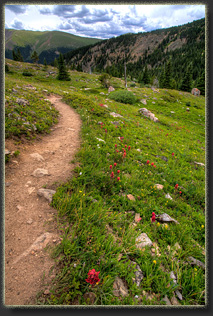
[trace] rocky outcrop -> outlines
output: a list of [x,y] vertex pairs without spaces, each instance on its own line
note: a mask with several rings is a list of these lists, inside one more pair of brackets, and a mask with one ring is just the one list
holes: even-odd
[[145,108],[141,108],[140,110],[139,108],[139,113],[143,114],[145,117],[149,118],[155,122],[158,122],[159,121],[157,117],[155,117],[155,115],[150,111]]

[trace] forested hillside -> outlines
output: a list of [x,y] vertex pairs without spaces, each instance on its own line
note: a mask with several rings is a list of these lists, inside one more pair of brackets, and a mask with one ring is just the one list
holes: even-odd
[[136,80],[144,85],[151,84],[161,88],[172,88],[190,91],[193,86],[197,87],[201,90],[201,94],[205,95],[205,19],[201,19],[181,26],[158,30],[146,33],[128,34],[102,41],[96,44],[83,47],[73,51],[69,52],[64,55],[66,62],[74,69],[90,72],[105,72],[115,77],[120,77],[124,76],[124,65],[126,61],[127,74],[132,80]]

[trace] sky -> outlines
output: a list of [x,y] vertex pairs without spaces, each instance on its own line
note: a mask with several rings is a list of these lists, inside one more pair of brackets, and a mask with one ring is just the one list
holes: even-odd
[[167,4],[161,5],[154,4],[138,5],[127,5],[123,4],[113,5],[106,5],[102,4],[90,5],[33,5],[5,5],[5,28],[21,30],[46,31],[51,31],[56,30],[65,32],[80,36],[106,39],[128,33],[148,32],[153,30],[185,24],[205,17],[205,5],[186,4],[182,5]]

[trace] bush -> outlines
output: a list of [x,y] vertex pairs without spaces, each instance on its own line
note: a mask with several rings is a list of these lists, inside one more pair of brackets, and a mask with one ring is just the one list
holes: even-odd
[[127,104],[134,104],[137,100],[133,93],[129,91],[125,90],[121,90],[119,91],[114,91],[109,94],[109,98],[110,98],[118,102],[124,103]]
[[32,73],[27,71],[23,71],[22,75],[25,76],[33,76],[33,74]]
[[99,80],[104,88],[110,88],[108,87],[112,84],[110,84],[110,80],[111,76],[109,74],[105,73],[103,73],[99,78]]
[[5,72],[8,73],[10,72],[9,67],[6,63],[5,65]]

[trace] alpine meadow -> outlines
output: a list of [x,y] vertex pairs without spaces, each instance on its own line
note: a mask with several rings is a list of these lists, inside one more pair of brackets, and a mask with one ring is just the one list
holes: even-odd
[[[70,164],[74,166],[65,183],[47,185],[43,176],[43,189],[55,189],[48,203],[56,212],[52,220],[60,237],[60,242],[45,245],[45,255],[55,259],[50,271],[55,270],[53,277],[47,282],[40,280],[41,287],[29,305],[44,306],[130,306],[145,307],[149,306],[204,307],[206,303],[206,207],[205,176],[206,113],[205,100],[205,18],[184,25],[135,34],[130,33],[105,40],[79,37],[63,32],[42,32],[6,30],[5,87],[5,162],[6,175],[23,162],[24,146],[32,146],[50,134],[58,125],[60,113],[48,99],[52,95],[59,97],[77,113],[81,119],[80,146]],[[35,190],[30,196],[41,199]],[[48,223],[44,223],[44,232],[48,232]]]

